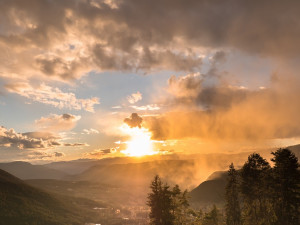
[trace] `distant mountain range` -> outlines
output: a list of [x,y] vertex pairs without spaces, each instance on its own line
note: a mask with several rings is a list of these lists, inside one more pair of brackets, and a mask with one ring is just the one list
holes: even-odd
[[65,172],[53,169],[48,168],[42,165],[33,165],[27,162],[17,161],[16,162],[4,163],[0,163],[0,169],[4,170],[8,172],[21,179],[60,179],[64,178],[67,174]]
[[[151,181],[156,174],[160,175],[163,181],[171,185],[178,184],[181,189],[188,189],[191,193],[191,200],[198,202],[222,202],[225,184],[225,179],[226,173],[222,172],[227,170],[232,161],[237,169],[243,165],[251,151],[233,154],[204,154],[182,155],[153,156],[138,158],[129,157],[109,158],[99,160],[83,159],[71,161],[59,162],[55,162],[43,165],[34,165],[24,162],[0,163],[0,169],[4,169],[18,178],[26,180],[30,179],[29,183],[37,187],[53,192],[82,197],[87,193],[90,199],[105,200],[113,199],[114,203],[128,204],[134,202],[145,202],[149,187]],[[274,149],[256,151],[268,160],[273,156],[269,153]],[[300,145],[297,145],[288,147],[299,157],[300,155]]]
[[45,167],[49,169],[61,171],[70,174],[68,175],[73,175],[81,173],[87,169],[100,163],[101,160],[83,159],[78,159],[80,160],[65,161],[53,162],[48,164],[42,165]]
[[108,184],[113,185],[132,187],[135,186],[141,186],[148,187],[151,181],[156,174],[158,174],[171,184],[179,183],[188,185],[191,184],[195,177],[193,172],[194,168],[194,162],[191,160],[159,160],[161,161],[156,161],[137,163],[118,164],[100,165],[94,166],[80,174],[69,178],[75,180],[82,180]]
[[[241,152],[243,153],[229,154],[211,154],[179,155],[155,157],[150,157],[150,160],[141,162],[131,161],[127,158],[110,159],[104,162],[106,163],[98,163],[79,174],[68,177],[72,180],[87,181],[123,186],[141,186],[148,187],[151,181],[156,174],[160,175],[163,179],[170,184],[179,184],[184,189],[186,188],[190,190],[198,186],[201,182],[209,180],[219,180],[214,177],[209,177],[210,173],[214,176],[218,175],[222,177],[223,174],[213,173],[216,171],[223,171],[227,170],[229,165],[233,162],[236,168],[240,168],[244,164],[248,157],[252,152]],[[259,151],[263,157],[269,160],[272,158],[271,152],[276,149],[268,149]],[[300,145],[288,147],[294,151],[297,156],[300,152]]]
[[[133,173],[134,167],[142,169],[146,174],[151,175],[155,172],[163,175],[167,173],[168,174],[168,178],[172,183],[171,170],[168,166],[163,166],[166,162],[170,162],[174,166],[179,166],[176,173],[181,174],[190,172],[190,178],[185,183],[177,181],[188,188],[197,186],[201,181],[205,181],[208,176],[217,170],[227,170],[229,164],[233,162],[237,168],[241,167],[247,159],[248,155],[254,152],[259,152],[264,157],[269,160],[272,157],[270,153],[277,149],[273,149],[255,150],[247,152],[234,153],[230,154],[222,153],[200,154],[187,155],[181,154],[147,156],[138,158],[132,157],[126,157],[106,158],[97,160],[93,159],[81,159],[69,161],[64,161],[54,162],[42,165],[33,165],[27,162],[23,162],[19,161],[7,163],[0,163],[0,168],[8,172],[21,179],[70,179],[70,175],[75,175],[82,178],[81,173],[87,175],[94,173],[97,170],[102,171],[110,175],[112,174],[106,171],[105,167],[116,170],[117,174],[108,179],[113,179],[114,176],[119,176],[117,167],[127,169],[120,172],[124,174],[127,171]],[[300,156],[300,145],[288,146],[299,158]],[[142,168],[145,166],[149,168]],[[109,178],[105,178],[104,181]]]

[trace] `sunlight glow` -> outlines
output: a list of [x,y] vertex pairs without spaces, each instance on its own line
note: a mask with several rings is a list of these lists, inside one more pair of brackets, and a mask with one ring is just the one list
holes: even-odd
[[153,142],[151,139],[151,134],[147,129],[143,128],[133,127],[135,128],[131,128],[127,125],[125,124],[120,128],[122,132],[130,136],[130,140],[126,142],[127,146],[128,147],[120,152],[129,156],[134,156],[138,157],[148,155],[153,155],[158,153],[154,151]]

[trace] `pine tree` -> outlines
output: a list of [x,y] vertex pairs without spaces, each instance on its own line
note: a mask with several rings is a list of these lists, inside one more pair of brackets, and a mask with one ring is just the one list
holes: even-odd
[[160,179],[159,176],[155,176],[154,180],[152,182],[150,187],[152,191],[148,196],[148,200],[147,204],[150,208],[150,220],[151,224],[161,224],[162,216],[162,206],[160,197],[162,189],[162,184]]
[[170,187],[166,184],[164,184],[162,188],[161,198],[162,206],[162,225],[174,225],[174,221],[175,219],[171,212],[172,212],[172,191],[170,191]]
[[239,200],[239,192],[238,187],[239,189],[238,178],[238,174],[234,167],[233,162],[229,167],[228,174],[228,178],[226,188],[225,198],[226,200],[226,224],[229,225],[241,225],[241,212]]
[[205,213],[202,223],[202,225],[218,225],[219,223],[219,213],[220,215],[219,211],[215,205],[214,205],[211,211],[207,213]]
[[173,225],[174,223],[174,217],[172,213],[172,198],[171,200],[172,193],[169,189],[169,186],[165,184],[164,186],[161,181],[161,180],[158,175],[156,175],[150,186],[152,192],[148,195],[148,200],[147,204],[150,208],[150,224],[153,225]]
[[185,225],[190,223],[191,222],[189,219],[189,203],[187,197],[188,192],[186,190],[182,192],[179,187],[178,185],[175,185],[172,190],[172,213],[175,219],[175,225]]
[[276,224],[281,225],[291,225],[300,224],[300,214],[299,210],[300,204],[300,176],[298,158],[290,150],[286,149],[280,149],[275,152],[271,152],[275,156],[271,159],[274,163],[273,173],[274,181],[273,188],[274,200],[275,198],[274,205],[275,211],[277,218]]
[[274,220],[272,206],[271,204],[270,189],[269,185],[270,181],[271,168],[268,162],[264,159],[258,154],[254,153],[249,156],[247,161],[244,165],[241,170],[241,183],[240,188],[243,201],[243,217],[245,225],[267,225],[272,224],[273,218]]
[[202,222],[204,218],[204,214],[202,210],[203,209],[199,209],[198,211],[191,209],[190,208],[190,212],[189,212],[192,217],[192,221],[191,224],[196,225],[202,225]]

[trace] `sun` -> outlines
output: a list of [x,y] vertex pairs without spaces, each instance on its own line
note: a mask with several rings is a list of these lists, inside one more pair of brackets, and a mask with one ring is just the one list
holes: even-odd
[[127,146],[126,149],[121,151],[121,153],[131,156],[139,157],[147,155],[153,155],[158,153],[154,150],[153,142],[151,139],[151,134],[148,130],[144,128],[134,127],[132,128],[125,124],[121,127],[122,132],[125,133],[130,136],[130,138],[126,143]]

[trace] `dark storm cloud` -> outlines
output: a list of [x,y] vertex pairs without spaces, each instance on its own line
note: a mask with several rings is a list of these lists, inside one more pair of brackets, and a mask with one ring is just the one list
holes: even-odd
[[215,53],[212,57],[208,71],[204,74],[197,73],[193,73],[182,76],[175,77],[174,75],[169,78],[167,90],[173,97],[167,101],[174,105],[198,106],[203,109],[209,110],[213,110],[232,107],[232,105],[244,100],[251,92],[255,93],[258,91],[250,91],[246,88],[242,86],[232,86],[224,81],[224,71],[219,71],[217,67],[226,61],[226,54],[223,50]]
[[136,30],[142,34],[149,37],[147,41],[151,43],[168,44],[170,40],[173,41],[177,37],[182,37],[185,41],[199,46],[226,47],[234,47],[253,52],[272,54],[276,53],[281,54],[297,54],[300,46],[296,44],[300,33],[298,8],[300,3],[294,0],[284,2],[277,0],[271,2],[266,0],[260,1],[244,1],[232,0],[228,1],[210,0],[194,0],[186,2],[178,0],[151,1],[143,0],[139,1],[135,0],[121,2],[114,15],[108,18],[123,21],[133,30]]
[[81,70],[80,69],[84,66],[81,64],[88,63],[85,58],[80,58],[80,57],[74,60],[70,61],[68,61],[60,57],[45,57],[43,58],[38,58],[34,61],[38,69],[43,73],[48,76],[58,76],[65,80],[69,80],[74,79],[74,75],[75,75],[81,72]]
[[191,0],[187,2],[179,0],[126,0],[122,1],[80,0],[30,0],[25,2],[20,0],[1,0],[0,5],[1,22],[0,31],[1,66],[6,77],[12,73],[24,76],[31,76],[38,73],[51,77],[66,80],[75,79],[92,70],[142,70],[146,71],[160,69],[187,71],[191,72],[199,69],[202,64],[201,53],[203,48],[231,48],[262,55],[282,57],[298,55],[300,48],[299,40],[300,34],[300,16],[298,12],[300,2],[295,0],[285,1],[275,0],[247,1],[231,0],[227,1],[213,0]]
[[129,118],[125,118],[124,120],[124,124],[125,122],[128,126],[133,127],[137,127],[141,128],[141,125],[143,121],[142,117],[141,117],[136,113],[132,113],[130,117]]
[[[205,84],[207,76],[198,74],[188,74],[188,75],[177,77],[173,76],[172,75],[168,81],[168,91],[172,94],[173,98],[168,100],[170,102],[177,105],[198,106],[204,109],[210,110],[220,108],[228,108],[237,103],[244,100],[250,93],[250,91],[243,87],[228,86],[228,84],[216,83],[218,84],[209,85]],[[256,93],[256,90],[251,92]],[[218,80],[217,82],[222,82]]]
[[[179,0],[156,0],[152,1],[144,0],[127,0],[125,1],[116,1],[117,7],[112,9],[101,2],[98,7],[88,6],[81,2],[81,5],[87,6],[77,10],[80,16],[95,22],[100,18],[105,21],[103,28],[106,31],[104,39],[121,49],[139,44],[145,46],[154,44],[162,46],[171,44],[176,42],[176,38],[181,38],[185,44],[189,43],[197,46],[230,47],[240,48],[247,51],[270,54],[277,53],[281,54],[286,53],[297,54],[300,45],[296,44],[300,33],[299,26],[299,18],[298,9],[300,2],[293,0],[286,2],[276,0],[271,2],[266,0],[258,1],[245,1],[231,0],[227,1],[211,0],[193,0],[186,2]],[[98,37],[103,37],[100,31],[96,32],[94,30],[93,34]],[[108,29],[105,22],[113,24],[113,26]],[[120,29],[116,29],[116,23],[121,24]],[[116,38],[113,34],[119,34]]]

